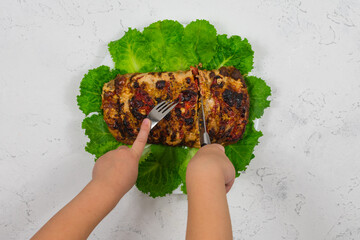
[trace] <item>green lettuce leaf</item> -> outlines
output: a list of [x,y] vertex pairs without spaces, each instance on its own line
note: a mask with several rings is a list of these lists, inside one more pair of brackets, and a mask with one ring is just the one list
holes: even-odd
[[270,106],[270,101],[266,99],[271,95],[271,89],[270,87],[266,85],[265,81],[259,78],[252,76],[246,76],[245,79],[247,85],[248,91],[250,98],[250,105],[249,120],[254,120],[255,118],[259,118],[263,115],[264,111],[264,109]]
[[[170,71],[167,69],[171,69],[171,64],[164,67],[162,63],[167,63],[168,61],[172,61],[172,65],[174,63],[171,54],[175,50],[181,50],[181,41],[184,31],[184,27],[179,22],[175,21],[167,20],[159,21],[152,24],[145,28],[143,32],[144,36],[149,43],[149,48],[152,57],[156,63],[159,67],[161,71]],[[174,68],[178,68],[175,65]]]
[[143,151],[141,158],[140,158],[139,162],[145,161],[146,158],[150,155],[151,151],[151,144],[146,144]]
[[216,51],[217,44],[216,31],[215,27],[205,20],[197,20],[192,22],[185,27],[183,39],[182,38],[184,48],[188,58],[191,59],[197,59],[196,64],[200,63],[205,64],[209,62],[213,57],[215,55]]
[[225,152],[227,156],[233,164],[235,168],[237,177],[239,176],[241,171],[245,171],[247,166],[250,162],[252,158],[255,158],[253,153],[255,146],[259,143],[258,139],[263,135],[261,131],[256,131],[254,127],[254,123],[252,121],[247,124],[246,129],[243,136],[241,140],[239,140],[236,144],[232,144],[225,147]]
[[151,151],[149,155],[146,159],[139,164],[139,169],[138,178],[136,184],[137,188],[144,193],[148,194],[152,197],[164,196],[173,192],[181,183],[181,178],[178,172],[178,169],[181,164],[186,158],[188,154],[189,150],[183,147],[173,147],[162,145],[151,145]]
[[214,57],[208,64],[204,64],[204,67],[209,70],[214,69],[218,69],[223,66],[233,66],[240,70],[241,74],[246,74],[253,69],[253,63],[254,53],[247,39],[242,40],[240,36],[231,36],[229,39],[226,34],[217,36],[218,47],[216,53]]
[[80,94],[77,98],[77,102],[80,109],[86,115],[87,115],[93,112],[101,112],[101,98],[102,88],[105,83],[115,78],[119,71],[117,70],[110,71],[110,68],[107,66],[100,66],[100,67],[90,70],[85,75],[80,84]]
[[144,36],[149,43],[149,50],[153,59],[159,67],[161,71],[171,71],[188,70],[190,66],[198,65],[199,61],[193,48],[188,45],[188,47],[184,47],[182,39],[184,35],[184,29],[183,25],[176,21],[169,20],[165,20],[156,22],[145,28],[143,32]]
[[[254,156],[253,151],[263,133],[255,130],[253,120],[262,116],[265,109],[271,104],[267,99],[271,94],[271,90],[261,78],[245,76],[253,69],[254,53],[248,41],[237,36],[217,35],[215,27],[205,20],[197,20],[190,23],[184,28],[178,21],[164,20],[154,23],[144,28],[143,32],[130,28],[121,39],[109,43],[109,50],[115,65],[115,69],[111,71],[109,67],[103,66],[89,71],[84,77],[80,85],[80,94],[77,98],[79,107],[86,115],[94,112],[98,113],[84,119],[82,126],[90,140],[85,147],[86,151],[93,154],[98,158],[107,152],[116,148],[120,145],[110,133],[101,113],[101,92],[103,84],[114,78],[119,73],[172,71],[183,70],[188,70],[190,66],[197,66],[200,62],[205,69],[216,69],[222,66],[234,66],[244,73],[250,97],[249,121],[242,139],[236,143],[225,147],[226,154],[234,165],[238,176],[244,171]],[[186,194],[186,169],[189,162],[198,149],[182,147],[172,147],[161,145],[147,145],[140,160],[138,177],[136,185],[139,190],[153,197],[168,195],[182,183],[181,190]]]
[[163,71],[172,71],[189,70],[190,66],[196,66],[198,63],[197,59],[194,54],[189,51],[189,49],[183,49],[181,45],[183,44],[179,43],[171,46],[172,47],[167,48],[166,56],[163,61],[161,65],[162,72]]
[[109,42],[109,51],[117,69],[118,69],[123,73],[148,72],[156,71],[159,70],[159,66],[157,66],[155,61],[151,57],[151,51],[149,51],[149,43],[145,39],[142,33],[138,30],[129,28],[128,30],[122,38],[116,41]]
[[85,134],[89,137],[90,141],[86,144],[85,150],[90,153],[95,155],[96,159],[103,155],[107,152],[117,148],[118,146],[122,145],[120,142],[116,141],[109,131],[107,125],[104,120],[102,114],[95,114],[85,118],[82,123],[82,128],[85,129]]
[[250,97],[249,120],[242,138],[236,144],[232,144],[225,147],[225,152],[226,154],[233,164],[235,168],[237,177],[239,176],[241,171],[245,171],[247,166],[254,157],[255,157],[253,153],[255,147],[258,143],[258,139],[263,135],[261,131],[255,131],[253,119],[262,117],[265,108],[269,107],[270,103],[267,99],[271,94],[271,90],[269,86],[266,85],[265,81],[259,78],[251,76],[247,76],[245,79]]

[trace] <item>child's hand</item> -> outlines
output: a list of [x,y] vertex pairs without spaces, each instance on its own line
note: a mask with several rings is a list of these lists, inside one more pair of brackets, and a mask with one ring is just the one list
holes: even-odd
[[138,174],[138,164],[144,148],[147,141],[150,130],[150,119],[145,119],[142,123],[140,131],[132,147],[122,146],[105,154],[96,161],[93,171],[93,182],[100,183],[112,188],[115,193],[122,195],[129,191],[134,185],[136,181]]
[[186,240],[201,239],[221,239],[228,240],[232,239],[232,231],[229,211],[226,197],[226,193],[230,190],[234,182],[235,176],[235,170],[233,165],[225,155],[224,147],[218,144],[210,144],[201,148],[190,161],[187,168],[186,179],[186,185],[188,196],[188,218]]
[[[187,177],[191,182],[193,178],[200,178],[204,177],[206,179],[212,180],[217,177],[220,178],[220,181],[224,181],[224,185],[227,193],[230,190],[234,182],[235,176],[235,170],[233,165],[230,161],[225,154],[225,150],[223,146],[218,144],[211,144],[203,147],[199,150],[191,160],[187,168]],[[194,181],[199,181],[195,179]]]
[[136,181],[138,173],[138,163],[146,143],[150,129],[150,119],[145,119],[142,123],[140,131],[131,149],[129,147],[122,146],[115,150],[108,152],[97,160],[94,167],[92,181],[69,203],[43,226],[31,239],[86,239],[99,222],[113,209],[124,194],[129,191]]

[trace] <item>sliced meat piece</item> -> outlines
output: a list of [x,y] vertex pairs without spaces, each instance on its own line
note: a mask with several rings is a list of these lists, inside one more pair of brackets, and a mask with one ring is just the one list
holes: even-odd
[[182,145],[192,147],[199,147],[199,136],[197,112],[198,108],[197,104],[198,100],[198,81],[191,71],[180,71],[178,72],[146,73],[134,74],[118,75],[115,79],[104,85],[102,97],[103,101],[102,107],[104,111],[104,118],[109,127],[109,129],[116,139],[126,144],[132,144],[138,133],[141,122],[146,117],[153,107],[163,100],[176,101],[180,103],[161,121],[153,128],[149,137],[148,143],[153,143],[164,144],[172,146]]
[[239,71],[233,67],[223,67],[217,70],[199,70],[199,83],[204,103],[204,110],[206,118],[207,130],[209,134],[210,138],[213,143],[218,143],[224,145],[235,143],[241,138],[245,130],[246,125],[248,121],[249,109],[249,97],[244,79]]

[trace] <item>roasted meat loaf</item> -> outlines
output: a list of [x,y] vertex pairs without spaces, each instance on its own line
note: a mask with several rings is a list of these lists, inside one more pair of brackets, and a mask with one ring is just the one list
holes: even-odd
[[233,67],[222,67],[221,69],[208,71],[204,70],[199,70],[199,81],[200,93],[203,97],[204,107],[204,111],[206,118],[206,124],[209,135],[213,143],[219,143],[224,145],[237,142],[243,134],[247,123],[249,112],[249,97],[246,85],[243,77],[237,69]]
[[119,75],[113,80],[104,85],[102,95],[102,107],[104,114],[104,119],[107,124],[112,135],[119,141],[126,144],[132,144],[137,136],[142,121],[155,105],[164,100],[179,101],[178,105],[162,120],[153,128],[149,136],[148,143],[166,144],[172,146],[179,146],[200,147],[198,120],[199,100],[200,94],[203,98],[207,129],[212,142],[225,145],[237,142],[244,132],[248,117],[249,105],[249,98],[245,82],[239,71],[233,67],[223,67],[217,70],[208,71],[192,68],[188,71],[149,73],[139,73]]

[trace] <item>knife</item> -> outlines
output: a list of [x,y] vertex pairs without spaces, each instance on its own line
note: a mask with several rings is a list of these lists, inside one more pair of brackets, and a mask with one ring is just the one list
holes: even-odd
[[199,123],[200,139],[200,143],[201,147],[202,147],[208,144],[211,144],[211,142],[208,132],[207,134],[206,126],[204,110],[203,104],[203,100],[201,95],[200,94],[201,102],[201,111],[199,111],[198,119]]

